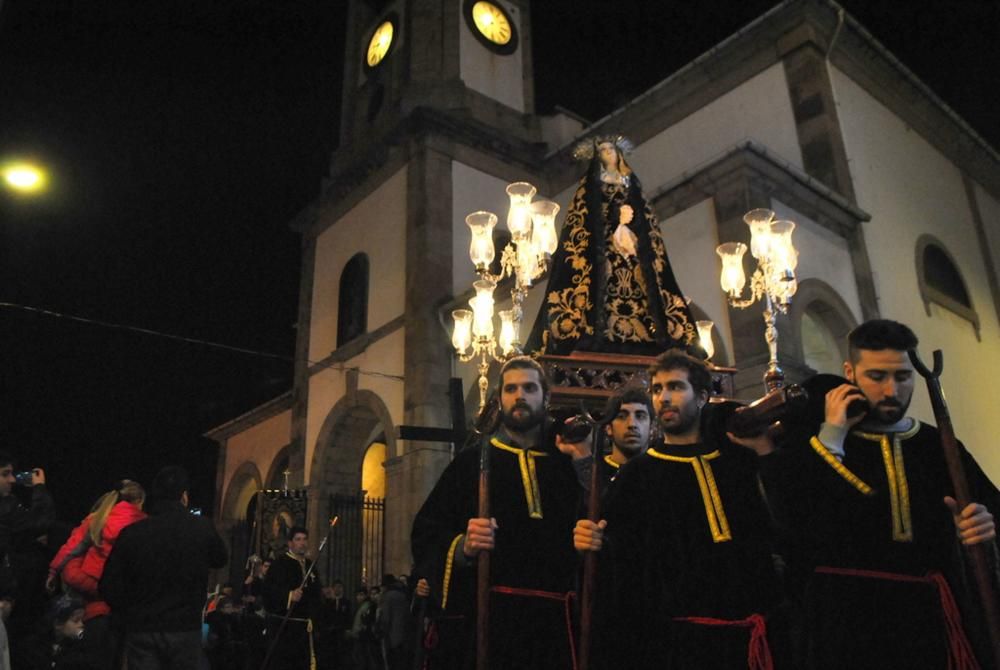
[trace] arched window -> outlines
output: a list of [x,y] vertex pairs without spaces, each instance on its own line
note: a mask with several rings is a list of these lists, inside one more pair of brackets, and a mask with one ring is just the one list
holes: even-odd
[[813,303],[804,310],[801,316],[800,328],[804,363],[817,372],[838,375],[842,374],[842,365],[844,357],[841,352],[841,347],[820,313],[814,309],[819,304]]
[[367,317],[369,274],[369,263],[367,255],[360,252],[350,259],[343,270],[340,280],[338,302],[337,347],[340,347],[367,331]]
[[966,284],[958,268],[957,264],[941,242],[931,235],[923,235],[917,240],[916,261],[919,286],[927,315],[931,317],[930,303],[935,303],[972,323],[979,338],[979,318],[975,310]]

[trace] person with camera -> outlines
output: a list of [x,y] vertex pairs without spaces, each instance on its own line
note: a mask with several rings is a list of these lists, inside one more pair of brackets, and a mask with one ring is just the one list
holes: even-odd
[[202,613],[210,568],[222,568],[227,562],[226,546],[209,518],[192,514],[188,508],[191,484],[188,473],[180,466],[168,466],[158,472],[151,486],[150,516],[123,528],[108,558],[99,585],[100,592],[110,606],[113,627],[124,632],[124,652],[129,670],[148,670],[166,668],[177,670],[199,670],[202,658],[201,639]]
[[614,579],[614,601],[601,634],[612,641],[609,652],[596,657],[595,668],[656,668],[725,669],[774,667],[767,618],[782,600],[773,563],[770,519],[757,481],[757,456],[745,447],[748,440],[725,434],[725,410],[709,404],[712,377],[705,362],[675,348],[660,355],[649,370],[652,400],[662,438],[622,467],[606,493],[600,524],[578,524],[573,541],[579,551],[601,551]]
[[[15,595],[14,601],[20,605],[14,608],[7,626],[11,642],[11,655],[16,658],[18,654],[18,643],[32,632],[44,607],[44,600],[40,581],[37,585],[32,578],[38,571],[39,549],[36,540],[45,535],[55,518],[54,502],[47,488],[44,470],[37,468],[23,472],[15,472],[14,458],[6,452],[0,452],[0,588]],[[15,486],[31,488],[30,502],[25,506],[15,491]]]
[[977,660],[965,630],[974,612],[963,620],[956,603],[963,603],[963,568],[959,544],[989,543],[996,553],[996,534],[992,513],[1000,503],[1000,494],[964,448],[962,454],[974,504],[957,509],[938,430],[907,415],[917,376],[906,352],[919,344],[915,333],[901,322],[875,319],[858,326],[848,335],[849,359],[843,363],[844,380],[822,375],[803,384],[810,392],[815,419],[793,432],[765,470],[768,495],[787,525],[789,581],[802,600],[802,630],[799,667],[812,669],[857,668],[986,668],[987,658]]
[[503,363],[499,378],[499,426],[486,428],[491,432],[489,450],[490,518],[477,517],[477,487],[480,458],[479,447],[461,450],[443,474],[415,518],[411,539],[417,573],[426,576],[443,612],[438,621],[440,646],[434,652],[431,667],[470,667],[474,659],[477,557],[482,552],[491,552],[489,664],[496,668],[563,670],[572,666],[572,637],[567,602],[574,587],[578,558],[570,541],[582,492],[572,460],[590,457],[589,441],[568,442],[557,436],[547,410],[548,384],[541,366],[531,357],[516,356]]

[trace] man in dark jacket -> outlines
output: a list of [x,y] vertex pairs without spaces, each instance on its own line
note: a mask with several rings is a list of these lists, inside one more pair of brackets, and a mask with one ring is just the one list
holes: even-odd
[[124,632],[124,649],[129,670],[140,670],[164,668],[197,670],[201,657],[201,623],[209,570],[223,567],[227,560],[226,547],[209,520],[188,512],[189,477],[181,467],[169,466],[158,472],[152,486],[151,517],[123,529],[110,556],[100,583],[101,593],[110,605],[114,624]]

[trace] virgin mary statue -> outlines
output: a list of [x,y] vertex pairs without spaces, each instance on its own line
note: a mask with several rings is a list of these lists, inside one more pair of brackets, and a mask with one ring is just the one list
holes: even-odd
[[567,355],[575,351],[654,355],[672,346],[684,347],[696,341],[696,330],[686,302],[673,275],[655,215],[643,197],[641,184],[624,157],[630,147],[622,136],[596,138],[579,145],[573,155],[590,163],[587,174],[582,178],[566,214],[557,249],[553,257],[545,297],[525,350],[540,354]]

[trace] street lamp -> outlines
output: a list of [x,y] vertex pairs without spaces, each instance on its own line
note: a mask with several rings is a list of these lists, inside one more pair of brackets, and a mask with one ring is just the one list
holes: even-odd
[[[452,343],[461,361],[467,363],[478,356],[480,410],[485,406],[488,383],[487,375],[491,360],[502,361],[521,352],[520,327],[523,316],[522,303],[533,281],[545,272],[550,258],[558,244],[555,229],[555,218],[560,206],[552,201],[531,202],[538,189],[525,182],[515,182],[506,187],[510,202],[506,223],[512,238],[502,251],[499,274],[493,274],[488,270],[495,257],[493,230],[498,220],[494,213],[482,211],[473,212],[465,218],[471,234],[470,258],[480,278],[472,284],[476,294],[469,302],[472,309],[457,309],[452,312],[453,320]],[[500,327],[497,335],[494,329],[494,289],[506,277],[512,277],[515,282],[511,291],[512,309],[499,311]]]
[[43,190],[47,182],[47,175],[43,169],[31,163],[22,161],[6,163],[0,169],[0,173],[6,186],[17,193],[27,195],[33,194]]
[[731,242],[720,245],[716,250],[722,261],[720,284],[732,307],[745,309],[759,300],[764,300],[765,339],[768,345],[770,357],[764,380],[768,392],[784,385],[784,376],[777,359],[778,334],[775,325],[776,310],[785,315],[797,288],[795,273],[798,255],[791,238],[796,223],[786,220],[775,220],[775,213],[768,209],[754,209],[743,216],[751,231],[750,251],[758,264],[751,278],[750,298],[741,298],[746,281],[742,260],[748,246],[742,243]]

